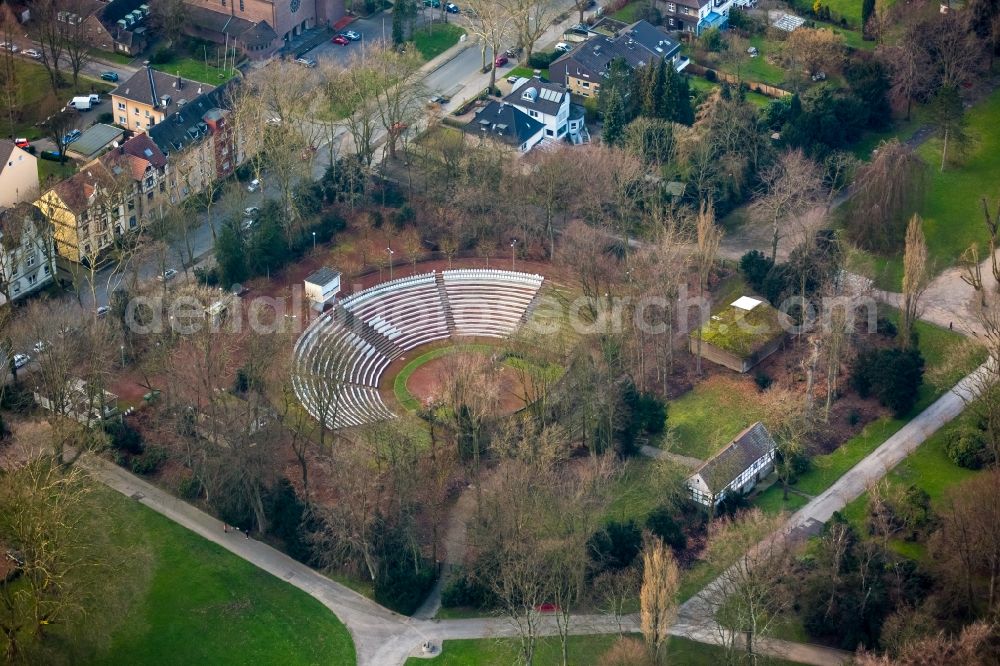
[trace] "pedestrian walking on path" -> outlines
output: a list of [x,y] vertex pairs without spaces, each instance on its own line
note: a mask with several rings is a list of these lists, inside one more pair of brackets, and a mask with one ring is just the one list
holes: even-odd
[[250,528],[248,527],[245,531],[245,536],[248,541],[250,538]]
[[228,533],[229,532],[228,525],[227,523],[224,523],[224,533]]

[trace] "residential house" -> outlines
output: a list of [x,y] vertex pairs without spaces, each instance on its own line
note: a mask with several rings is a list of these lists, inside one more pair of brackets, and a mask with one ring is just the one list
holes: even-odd
[[200,95],[176,110],[164,121],[152,127],[148,132],[150,138],[167,158],[169,165],[167,176],[167,192],[170,203],[174,204],[202,191],[211,183],[231,175],[246,159],[250,148],[236,132],[230,120],[229,102],[230,86],[237,85],[234,80],[225,85]]
[[512,92],[503,101],[543,124],[545,139],[561,140],[565,139],[576,145],[590,140],[584,122],[585,111],[583,107],[571,103],[569,91],[564,85],[553,83],[538,76],[529,79],[523,78],[514,83]]
[[0,207],[0,305],[23,297],[39,289],[53,280],[54,274],[52,239],[47,222],[29,202],[8,208]]
[[81,378],[73,378],[68,380],[51,394],[42,392],[38,387],[33,392],[36,403],[44,408],[76,420],[88,427],[96,426],[118,414],[118,396]]
[[33,201],[39,195],[39,180],[37,162],[37,157],[17,147],[10,141],[0,140],[0,207],[11,207],[18,203],[26,201]]
[[42,194],[34,204],[51,225],[57,258],[75,263],[92,264],[100,261],[102,256],[113,244],[118,235],[137,229],[139,224],[135,187],[131,178],[115,174],[99,159],[86,164],[79,172]]
[[664,27],[669,29],[692,34],[699,36],[705,31],[711,28],[723,29],[727,26],[730,9],[735,5],[734,0],[674,0],[666,1],[662,0],[656,4],[662,13]]
[[468,134],[491,140],[514,149],[523,154],[528,152],[545,138],[545,125],[541,120],[530,117],[527,113],[504,101],[492,101],[476,113],[475,117],[462,129]]
[[126,176],[134,182],[135,192],[134,197],[141,227],[151,220],[162,218],[164,207],[169,205],[167,192],[168,176],[168,167],[167,158],[151,138],[145,134],[138,134],[104,155],[101,159],[115,177]]
[[345,15],[345,0],[315,0],[309,3],[298,0],[188,0],[186,4],[188,20],[188,29],[191,34],[222,44],[235,44],[247,55],[254,58],[267,57],[291,39],[306,30],[318,26],[331,26]]
[[688,60],[680,57],[680,44],[674,40],[663,30],[643,20],[630,25],[616,36],[597,35],[551,63],[549,72],[552,82],[566,87],[571,93],[584,97],[596,96],[613,60],[622,58],[632,70],[663,59],[669,60],[679,70],[686,66]]
[[111,2],[103,2],[99,0],[76,0],[71,8],[57,13],[57,20],[72,25],[82,24],[81,28],[88,41],[95,49],[129,55],[136,55],[144,50],[148,43],[148,17],[150,12],[149,5],[142,0],[115,0]]
[[730,494],[746,494],[773,470],[776,445],[763,423],[757,422],[744,430],[721,451],[703,464],[687,480],[687,485],[695,502],[714,508]]
[[112,110],[117,124],[137,132],[148,130],[199,96],[214,89],[214,86],[197,82],[156,70],[146,66],[138,71],[126,81],[112,91]]

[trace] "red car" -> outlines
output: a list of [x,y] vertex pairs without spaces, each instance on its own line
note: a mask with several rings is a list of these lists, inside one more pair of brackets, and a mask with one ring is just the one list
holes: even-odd
[[350,40],[342,35],[337,35],[331,39],[332,42],[339,45],[346,46],[350,44]]
[[508,63],[508,56],[501,54],[495,58],[494,65],[496,67],[502,67]]
[[23,149],[27,149],[30,145],[29,141],[25,138],[16,138],[14,144],[19,148]]

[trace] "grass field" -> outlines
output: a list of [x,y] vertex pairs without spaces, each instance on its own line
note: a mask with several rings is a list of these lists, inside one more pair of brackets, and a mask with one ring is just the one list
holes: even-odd
[[[521,77],[530,78],[534,76],[534,69],[529,67],[522,66],[518,66],[509,71],[504,78],[511,75]],[[540,76],[547,79],[549,76],[549,69],[540,69]]]
[[[444,642],[442,654],[432,659],[410,658],[405,666],[420,666],[427,663],[436,666],[475,666],[519,663],[519,641],[513,639],[498,639],[449,640]],[[725,651],[721,648],[678,637],[671,637],[667,648],[666,663],[694,666],[711,666],[725,662]],[[570,664],[598,664],[601,655],[609,650],[618,638],[617,635],[570,636],[568,643],[568,660]],[[557,637],[544,637],[537,640],[534,664],[538,666],[554,666],[561,663],[560,643]],[[768,659],[766,663],[778,666],[792,666],[795,662]]]
[[352,638],[335,615],[307,594],[168,520],[159,514],[106,488],[98,487],[81,510],[87,511],[84,528],[96,535],[93,542],[113,560],[115,581],[97,588],[97,596],[90,601],[98,616],[78,625],[58,624],[49,629],[52,648],[67,663],[104,665],[123,664],[221,664],[225,663],[354,664],[356,660]]
[[163,664],[219,663],[282,663],[286,664],[355,663],[355,651],[348,631],[329,610],[305,593],[151,511],[108,490],[106,518],[131,526],[124,534],[150,554],[152,573],[149,584],[134,601],[134,608],[113,637],[109,653],[94,661],[98,664],[154,663]]
[[[924,227],[930,258],[935,272],[939,272],[955,264],[961,253],[972,243],[979,243],[982,250],[987,239],[980,202],[983,196],[995,206],[1000,194],[1000,125],[995,121],[1000,115],[1000,91],[996,91],[967,112],[969,134],[972,140],[966,155],[959,163],[949,165],[944,172],[940,171],[941,142],[933,138],[918,149],[918,154],[927,162],[925,195],[919,211],[924,220]],[[883,268],[875,278],[880,287],[898,291],[902,281],[902,259],[900,254],[879,261]]]
[[[690,89],[696,92],[706,92],[721,87],[721,84],[710,82],[701,77],[695,76],[689,76],[688,79]],[[772,100],[772,99],[760,93],[748,91],[746,97],[753,105],[761,109],[767,106]]]
[[435,23],[425,28],[420,28],[413,34],[412,39],[415,45],[424,60],[430,60],[439,55],[457,43],[464,31],[461,27],[452,23],[443,24]]
[[68,100],[77,94],[88,94],[92,92],[106,93],[114,87],[105,83],[81,76],[77,85],[73,87],[69,72],[64,72],[67,78],[66,85],[60,88],[58,95],[52,92],[47,72],[42,65],[20,59],[14,59],[15,74],[17,78],[19,93],[15,111],[13,128],[6,110],[0,117],[0,126],[3,130],[0,134],[9,134],[34,140],[42,136],[45,132],[34,125],[64,106]]
[[69,177],[76,172],[76,163],[68,159],[66,163],[62,164],[56,161],[44,160],[40,158],[37,161],[40,186],[44,186],[50,182],[57,182]]
[[212,65],[213,56],[210,52],[208,63],[201,59],[185,56],[177,55],[166,61],[155,64],[154,68],[172,75],[179,75],[184,78],[217,86],[223,83],[235,75],[235,71],[230,67],[224,69]]
[[726,375],[715,375],[701,382],[686,394],[668,404],[668,417],[667,422],[670,434],[666,448],[675,453],[705,460],[710,457],[734,438],[738,433],[761,417],[761,407],[757,399],[758,390],[750,378]]

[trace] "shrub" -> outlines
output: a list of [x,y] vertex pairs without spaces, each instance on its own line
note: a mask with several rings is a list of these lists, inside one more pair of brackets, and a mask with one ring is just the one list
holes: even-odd
[[645,522],[646,529],[658,536],[667,544],[679,551],[684,549],[687,544],[686,536],[679,522],[674,517],[670,509],[664,505],[654,510],[647,518]]
[[976,429],[969,428],[947,442],[944,449],[950,460],[960,467],[976,470],[994,462],[994,457],[982,432]]
[[194,274],[196,279],[199,284],[210,287],[217,286],[220,281],[219,274],[217,268],[213,266],[212,268],[207,269],[203,267],[198,267],[194,269]]
[[375,540],[374,551],[380,559],[373,586],[375,599],[380,603],[403,614],[410,614],[419,606],[434,583],[436,573],[433,566],[426,559],[414,552],[413,547],[403,529],[382,524]]
[[463,572],[459,573],[447,583],[442,590],[441,601],[442,606],[447,608],[464,607],[481,609],[490,608],[493,604],[492,595],[488,589],[480,583],[478,579]]
[[269,533],[279,538],[284,543],[286,552],[296,560],[308,564],[313,560],[313,552],[309,543],[304,537],[304,518],[307,510],[287,478],[283,477],[270,489],[265,499],[265,513],[270,518]]
[[529,67],[536,69],[547,69],[552,62],[561,54],[555,51],[534,51],[531,56],[528,63]]
[[626,568],[632,563],[640,551],[642,538],[640,530],[633,520],[625,522],[610,521],[600,530],[591,536],[587,543],[590,557],[596,571],[619,570]]
[[171,61],[176,56],[174,51],[171,47],[163,46],[158,48],[150,55],[149,60],[151,64],[162,64]]
[[[0,407],[6,410],[19,414],[27,413],[34,405],[34,397],[32,391],[28,389],[21,383],[17,382],[7,386],[6,390],[0,396]],[[19,373],[19,377],[24,373]]]
[[198,499],[203,493],[203,488],[199,480],[193,475],[182,480],[178,485],[178,495],[183,499],[190,501]]
[[113,124],[114,120],[113,113],[109,112],[104,112],[99,114],[97,118],[97,123],[109,124]]
[[761,391],[765,391],[770,388],[773,383],[773,379],[766,373],[761,371],[756,373],[754,379],[757,386]]
[[852,369],[851,380],[852,387],[863,397],[874,395],[882,405],[891,409],[897,417],[905,415],[913,408],[923,381],[924,367],[924,359],[918,350],[891,348],[880,350],[868,350],[859,354]]
[[707,69],[704,74],[704,77],[708,82],[712,83],[716,82],[718,78],[716,72],[711,69]]
[[167,452],[160,447],[154,446],[150,446],[140,455],[133,457],[131,461],[131,472],[141,475],[152,475],[158,471],[167,458]]
[[887,318],[883,317],[878,317],[876,323],[877,333],[887,338],[895,338],[898,332],[898,330],[894,322]]
[[134,455],[142,454],[144,447],[141,435],[137,430],[122,420],[115,419],[105,422],[104,429],[110,439],[112,447],[119,451],[124,451]]

